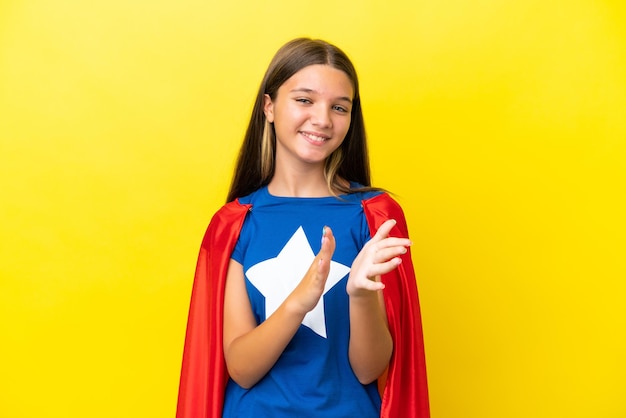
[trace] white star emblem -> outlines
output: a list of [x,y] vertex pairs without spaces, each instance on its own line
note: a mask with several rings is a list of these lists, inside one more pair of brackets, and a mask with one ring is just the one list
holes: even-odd
[[[270,316],[295,288],[304,276],[314,259],[315,255],[309,243],[302,227],[299,227],[280,252],[277,257],[263,261],[249,268],[246,272],[247,278],[259,291],[265,298],[266,318]],[[326,328],[323,295],[314,309],[307,313],[303,320],[302,325],[306,326],[322,337],[326,338]],[[325,286],[324,295],[332,288],[350,271],[349,267],[331,260],[330,271]]]

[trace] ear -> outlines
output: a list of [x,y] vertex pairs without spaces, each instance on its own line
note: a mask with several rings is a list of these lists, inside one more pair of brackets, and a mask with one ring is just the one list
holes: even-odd
[[272,123],[274,122],[273,103],[271,98],[268,94],[264,94],[264,112],[265,116],[268,121],[268,122]]

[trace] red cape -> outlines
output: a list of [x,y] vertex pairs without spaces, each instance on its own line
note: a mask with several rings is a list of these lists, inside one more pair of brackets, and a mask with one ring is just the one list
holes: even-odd
[[[228,379],[228,375],[223,354],[222,331],[223,300],[228,263],[250,205],[243,205],[236,200],[223,206],[212,218],[203,240],[198,260],[192,292],[184,350],[178,399],[177,418],[221,418],[225,386]],[[426,418],[430,417],[421,319],[415,275],[409,251],[398,268],[382,277],[385,284],[384,296],[390,331],[394,344],[394,349],[386,375],[378,379],[382,396],[381,418]],[[381,224],[388,219],[394,219],[398,222],[391,232],[392,236],[408,237],[408,231],[402,208],[385,193],[362,202],[368,225],[373,236]]]

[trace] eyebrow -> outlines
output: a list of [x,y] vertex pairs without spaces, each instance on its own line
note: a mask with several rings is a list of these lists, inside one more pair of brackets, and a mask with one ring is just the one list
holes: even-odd
[[[316,90],[308,88],[295,88],[290,91],[291,93],[298,92],[310,93],[319,94]],[[346,101],[350,103],[352,103],[352,99],[348,97],[344,96],[336,98],[336,100]]]

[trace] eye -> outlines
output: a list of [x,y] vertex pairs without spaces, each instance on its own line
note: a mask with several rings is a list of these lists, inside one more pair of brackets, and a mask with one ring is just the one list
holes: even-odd
[[337,111],[341,113],[349,113],[349,109],[346,108],[346,107],[338,105],[334,105],[336,106],[333,106],[333,110]]
[[313,102],[310,99],[306,98],[296,98],[295,101],[301,103],[306,104],[310,104]]

